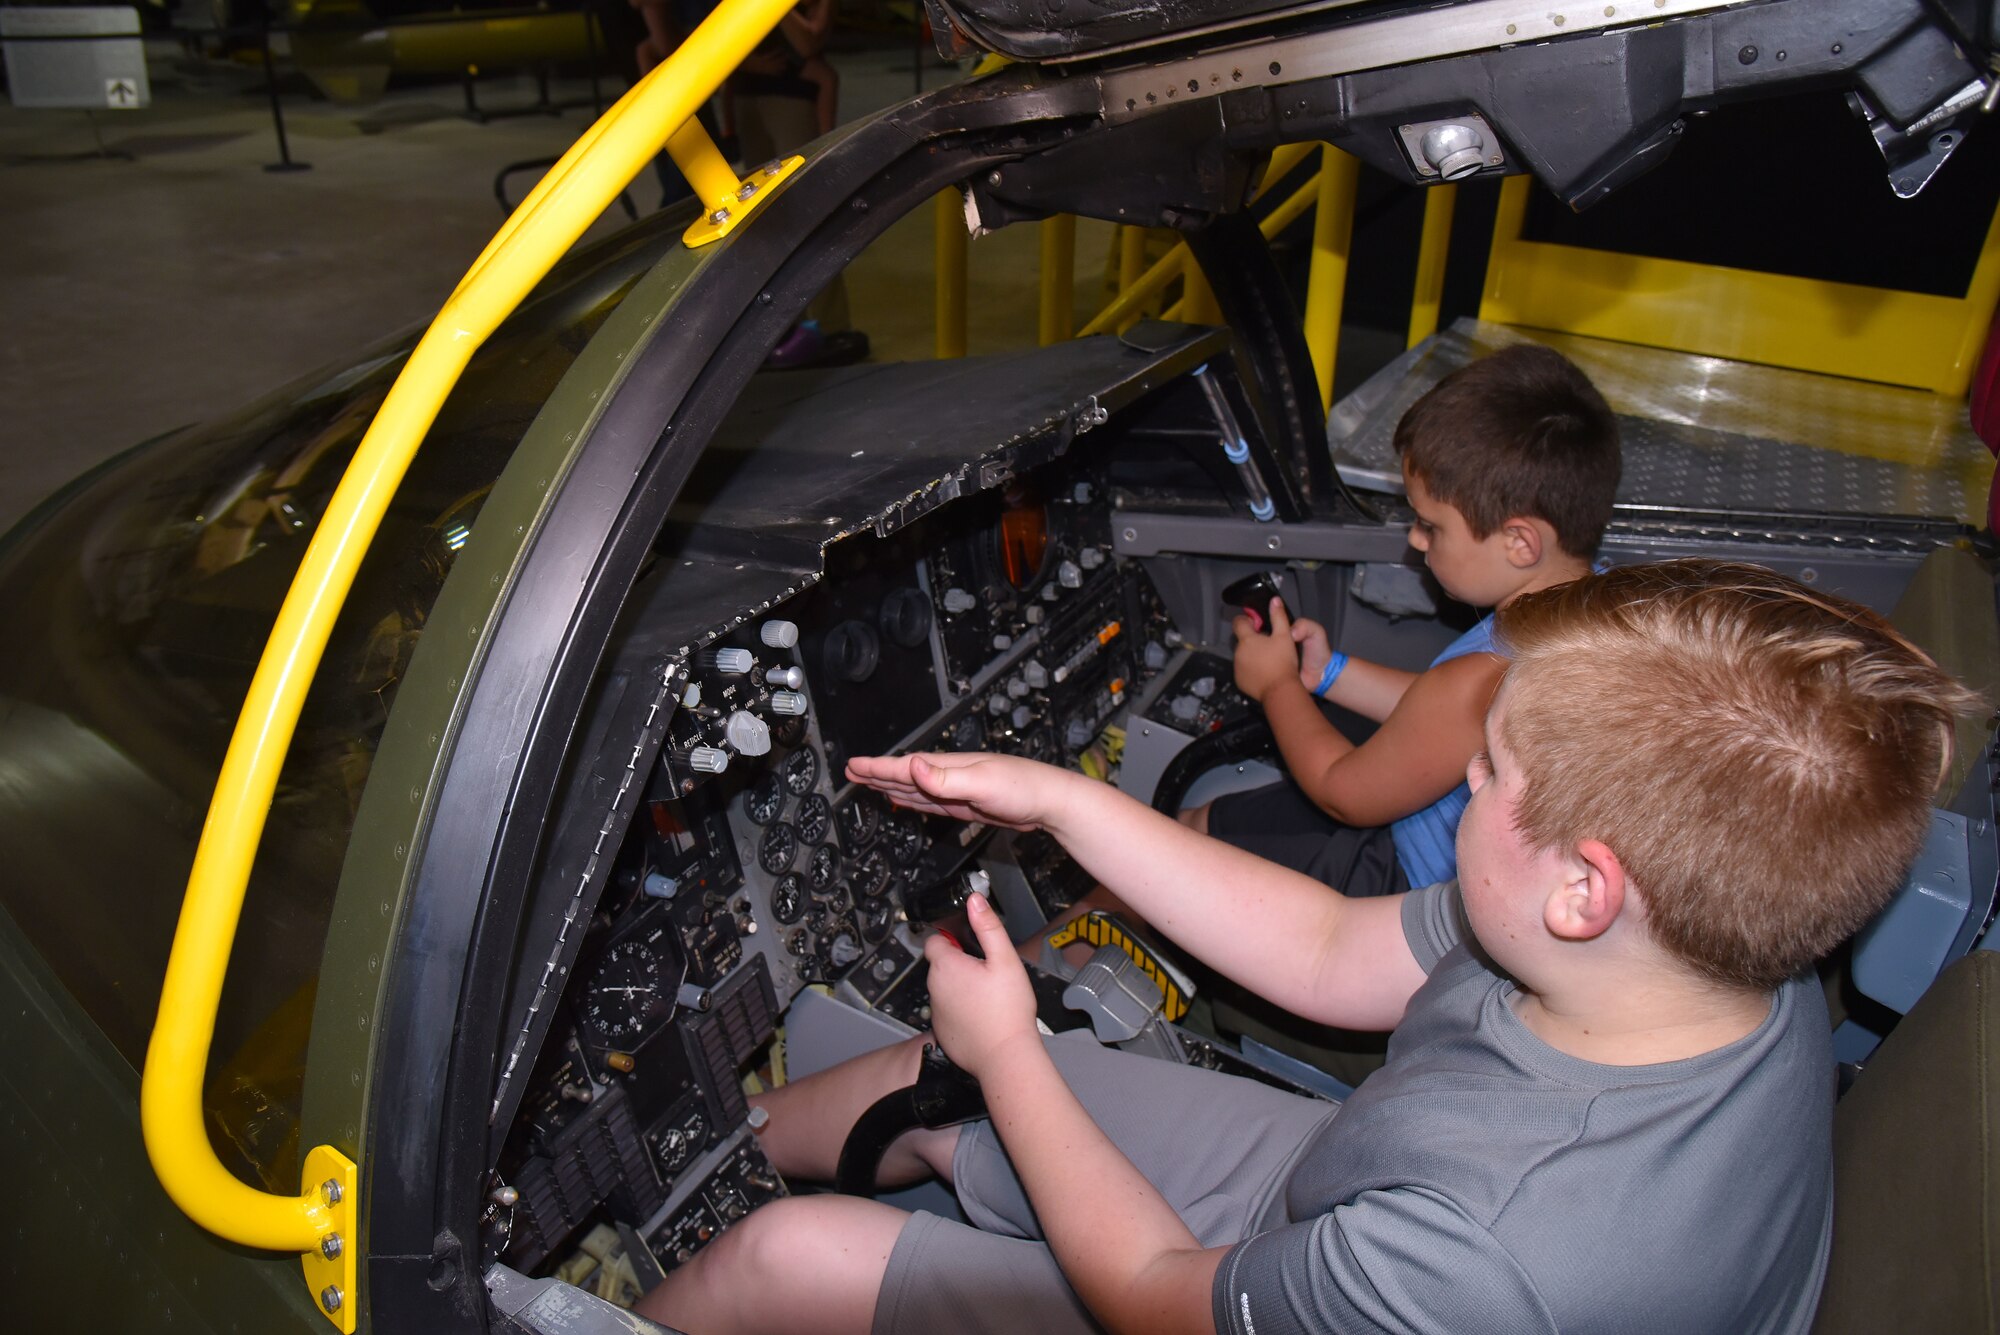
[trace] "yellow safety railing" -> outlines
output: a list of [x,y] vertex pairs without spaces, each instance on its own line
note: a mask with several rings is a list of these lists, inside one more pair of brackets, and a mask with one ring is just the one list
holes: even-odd
[[151,1162],[170,1198],[201,1227],[245,1247],[300,1252],[316,1301],[342,1331],[353,1331],[358,1176],[348,1158],[326,1145],[309,1151],[299,1196],[252,1189],[221,1164],[204,1129],[201,1088],[227,964],[258,843],[306,692],[360,563],[408,464],[471,356],[665,143],[707,206],[686,240],[699,245],[743,221],[798,158],[739,182],[693,118],[729,74],[791,9],[795,0],[725,0],[677,51],[619,100],[553,167],[488,244],[409,357],[334,493],[275,622],[226,753],[199,843],[165,974],[159,1012],[148,1050],[141,1096],[142,1128]]

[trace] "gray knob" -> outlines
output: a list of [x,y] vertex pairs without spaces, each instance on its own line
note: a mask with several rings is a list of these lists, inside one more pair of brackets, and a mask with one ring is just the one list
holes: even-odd
[[1084,570],[1095,570],[1103,564],[1105,557],[1101,549],[1094,547],[1086,547],[1079,553],[1078,560]]
[[1176,628],[1170,627],[1164,631],[1162,639],[1169,648],[1178,647],[1185,643],[1185,637]]
[[770,706],[773,713],[786,716],[796,716],[806,714],[808,706],[807,698],[804,694],[794,691],[783,690],[772,693]]
[[1189,690],[1196,697],[1202,699],[1210,698],[1216,693],[1218,686],[1216,679],[1211,676],[1203,676],[1190,683]]
[[746,756],[760,756],[768,753],[771,748],[769,727],[762,719],[743,710],[736,710],[729,715],[724,728],[725,741],[738,752]]
[[1012,637],[1005,634],[996,634],[991,640],[992,648],[996,651],[1004,651],[1012,647]]
[[850,932],[843,930],[834,935],[827,944],[827,960],[836,969],[844,969],[860,958],[862,952],[859,944]]
[[798,626],[789,620],[771,619],[762,624],[759,632],[761,641],[766,645],[774,648],[787,649],[795,646],[798,641]]
[[1041,598],[1045,601],[1055,601],[1060,597],[1061,589],[1058,583],[1052,582],[1043,586],[1040,593]]
[[1073,488],[1073,498],[1077,504],[1086,504],[1092,499],[1093,491],[1090,483],[1086,481],[1078,481]]
[[1023,666],[1021,676],[1030,689],[1039,690],[1046,688],[1049,679],[1047,670],[1037,661],[1031,660]]
[[1082,748],[1092,739],[1091,728],[1081,719],[1071,719],[1065,728],[1064,744],[1072,750]]
[[1080,587],[1082,580],[1082,571],[1076,562],[1065,560],[1059,564],[1057,571],[1057,580],[1064,588],[1073,589]]
[[1020,675],[1009,678],[1006,684],[1006,692],[1009,698],[1018,700],[1029,694],[1030,686]]
[[1023,705],[1017,705],[1010,714],[1010,724],[1017,730],[1026,728],[1033,721],[1033,712],[1029,706]]
[[700,681],[689,681],[681,698],[682,705],[690,709],[698,708],[702,699],[701,685]]
[[1450,123],[1432,127],[1421,137],[1420,146],[1423,156],[1445,181],[1456,180],[1477,170],[1484,164],[1485,150],[1483,135],[1472,126],[1456,123]]
[[1192,695],[1179,695],[1170,702],[1170,712],[1178,722],[1192,722],[1198,717],[1201,707],[1200,701]]
[[659,872],[652,872],[647,875],[643,884],[643,891],[649,897],[666,900],[671,900],[678,891],[678,883],[676,879]]
[[697,746],[687,753],[686,761],[689,768],[695,772],[706,774],[720,774],[727,769],[729,762],[729,753],[716,747],[704,746]]
[[1157,642],[1149,641],[1145,646],[1143,652],[1143,661],[1147,669],[1151,671],[1157,671],[1163,668],[1168,658],[1168,653],[1165,647]]
[[698,657],[700,664],[707,669],[729,675],[738,675],[748,672],[754,664],[754,657],[749,650],[740,648],[703,650]]
[[706,987],[692,983],[685,983],[679,989],[676,996],[677,1005],[700,1012],[706,1012],[711,1007],[709,992]]
[[802,670],[796,666],[769,668],[765,674],[767,683],[793,691],[799,690],[805,684]]
[[997,716],[1006,712],[1009,704],[1002,694],[997,692],[988,696],[986,703],[988,713]]
[[947,589],[942,600],[943,609],[949,614],[957,615],[970,611],[977,605],[977,599],[964,588],[953,587]]
[[1043,609],[1038,606],[1030,605],[1024,610],[1024,616],[1029,625],[1040,625],[1044,618]]

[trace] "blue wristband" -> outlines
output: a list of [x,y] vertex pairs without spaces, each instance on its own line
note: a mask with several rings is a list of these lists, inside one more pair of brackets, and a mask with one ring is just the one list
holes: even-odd
[[1344,670],[1348,663],[1348,656],[1335,650],[1331,655],[1319,681],[1312,693],[1322,699]]

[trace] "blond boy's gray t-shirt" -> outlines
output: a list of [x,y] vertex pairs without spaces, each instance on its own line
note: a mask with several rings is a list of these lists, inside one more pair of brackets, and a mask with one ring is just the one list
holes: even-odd
[[1226,1255],[1212,1291],[1217,1330],[1252,1335],[1304,1332],[1733,1332],[1806,1332],[1826,1266],[1832,1211],[1831,1126],[1834,1070],[1825,1005],[1818,986],[1799,980],[1781,987],[1764,1022],[1743,1040],[1696,1058],[1651,1066],[1611,1067],[1569,1057],[1537,1039],[1510,1009],[1515,987],[1472,951],[1455,882],[1410,894],[1402,916],[1410,946],[1429,975],[1390,1042],[1388,1065],[1370,1077],[1304,1150],[1265,1230]]

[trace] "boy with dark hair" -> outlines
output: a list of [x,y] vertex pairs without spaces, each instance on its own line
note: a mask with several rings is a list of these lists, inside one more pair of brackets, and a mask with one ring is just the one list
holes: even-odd
[[[1318,622],[1290,620],[1274,606],[1270,635],[1253,633],[1246,618],[1237,621],[1235,671],[1238,687],[1263,705],[1290,775],[1285,781],[1182,812],[1183,823],[1358,896],[1394,893],[1448,879],[1455,873],[1454,831],[1470,793],[1463,782],[1466,763],[1479,747],[1480,720],[1505,664],[1494,648],[1491,615],[1478,622],[1418,675],[1334,652]],[[1523,594],[1587,574],[1611,514],[1621,466],[1615,417],[1585,375],[1558,353],[1540,345],[1519,345],[1493,354],[1447,376],[1402,416],[1394,437],[1414,515],[1409,538],[1447,594],[1476,608],[1499,608]],[[1313,704],[1318,696],[1381,725],[1365,743],[1355,746]]]
[[[1514,600],[1500,619],[1514,661],[1489,713],[1459,836],[1462,879],[1398,897],[1354,900],[1177,825],[1099,782],[1021,759],[966,754],[854,760],[848,773],[917,809],[1054,834],[1089,869],[1191,954],[1298,1013],[1350,1027],[1395,1027],[1389,1063],[1339,1108],[1251,1082],[1036,1033],[1034,993],[994,913],[976,897],[968,909],[986,956],[976,960],[937,936],[926,944],[937,1040],[984,1087],[990,1119],[901,1137],[883,1160],[884,1185],[933,1173],[954,1184],[973,1227],[842,1195],[792,1197],[761,1208],[667,1278],[641,1309],[690,1331],[1132,1331],[1806,1332],[1812,1320],[1830,1236],[1833,1057],[1813,961],[1883,905],[1922,840],[1956,716],[1972,698],[1872,613],[1753,567],[1695,561],[1622,569]],[[763,1147],[788,1176],[830,1178],[846,1131],[873,1101],[914,1078],[915,1040],[763,1094]]]

